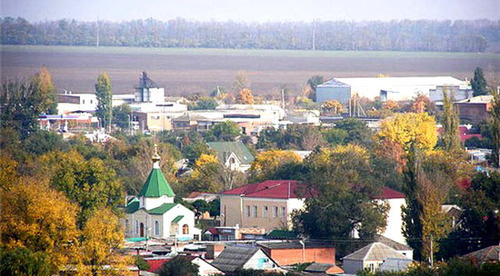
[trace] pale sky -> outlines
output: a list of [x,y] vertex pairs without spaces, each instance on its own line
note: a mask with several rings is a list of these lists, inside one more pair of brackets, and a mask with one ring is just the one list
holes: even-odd
[[371,20],[414,19],[478,19],[485,18],[495,20],[500,20],[500,0],[328,0],[141,0],[1,0],[0,16],[23,17],[30,21],[40,21],[66,18],[87,21],[95,21],[98,16],[100,20],[119,21],[137,19],[155,18],[163,21],[180,17],[192,20],[207,21],[211,20],[220,21],[230,20],[252,22],[288,21],[337,20],[352,20],[356,21]]

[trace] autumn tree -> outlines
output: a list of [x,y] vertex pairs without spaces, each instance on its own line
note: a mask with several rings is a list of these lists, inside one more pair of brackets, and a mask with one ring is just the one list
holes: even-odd
[[435,118],[425,113],[407,113],[405,114],[399,114],[391,118],[384,120],[381,124],[381,128],[377,136],[379,139],[391,141],[399,144],[407,151],[409,150],[411,145],[412,145],[421,150],[428,150],[433,149],[436,144],[438,139]]
[[423,94],[418,94],[412,101],[410,111],[416,113],[429,112],[434,109],[434,105],[433,104],[427,96]]
[[95,211],[86,222],[82,232],[82,241],[80,251],[81,266],[78,268],[83,272],[89,272],[93,275],[111,274],[112,275],[122,275],[124,270],[128,268],[125,266],[129,264],[133,261],[117,251],[121,246],[124,240],[124,237],[121,224],[118,217],[108,208],[104,208]]
[[18,179],[19,178],[17,170],[18,166],[18,162],[14,160],[7,154],[0,153],[0,191],[6,191],[10,190],[10,188],[14,186]]
[[471,80],[471,84],[473,92],[473,96],[477,96],[486,95],[488,94],[487,85],[482,68],[478,67],[474,70],[474,75],[472,79]]
[[458,153],[462,148],[462,144],[459,135],[459,120],[458,111],[454,107],[454,100],[453,91],[448,92],[448,89],[443,89],[443,108],[442,121],[443,131],[442,136],[443,142],[443,146],[445,150],[451,153]]
[[[51,274],[57,273],[61,267],[73,261],[78,243],[78,233],[75,220],[78,207],[67,199],[63,193],[50,188],[46,179],[38,178],[23,177],[17,179],[16,184],[7,192],[0,189],[0,199],[2,214],[0,225],[1,247],[8,251],[10,256],[16,259],[11,253],[22,254],[33,257],[32,262],[23,264],[32,266],[34,262],[42,262],[35,266],[43,270],[48,269]],[[12,271],[18,271],[21,262],[10,263]]]
[[252,105],[254,102],[254,98],[253,94],[251,90],[247,88],[245,88],[238,92],[237,102],[241,104],[247,104]]
[[52,76],[46,67],[42,67],[39,73],[35,74],[32,81],[35,86],[35,90],[36,88],[39,92],[39,96],[42,100],[42,104],[41,108],[45,113],[50,114],[57,114],[57,109],[56,90],[52,80]]
[[396,109],[400,107],[399,106],[397,102],[393,100],[388,100],[382,103],[382,109],[391,110],[391,111]]
[[262,181],[268,179],[279,167],[284,165],[288,163],[300,163],[302,160],[301,156],[296,153],[292,151],[282,150],[270,150],[268,151],[264,151],[259,153],[254,160],[251,165],[249,172],[251,174],[254,181]]
[[220,192],[222,189],[222,184],[219,178],[221,171],[220,165],[217,159],[214,155],[203,154],[196,160],[191,177],[191,181],[190,189],[194,191],[213,192]]
[[233,91],[237,93],[241,91],[246,88],[249,88],[250,86],[250,82],[248,78],[247,73],[244,71],[238,71],[234,79],[233,84]]
[[331,100],[323,103],[322,107],[326,112],[335,114],[339,114],[343,111],[343,107],[341,103],[339,101],[335,100]]
[[112,92],[111,81],[108,74],[104,71],[98,78],[95,87],[97,103],[96,114],[101,124],[101,127],[105,128],[109,127],[109,131],[110,130],[112,119]]

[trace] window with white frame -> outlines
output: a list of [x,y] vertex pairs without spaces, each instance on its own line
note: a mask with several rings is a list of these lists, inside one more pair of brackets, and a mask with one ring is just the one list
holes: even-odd
[[246,207],[246,216],[249,217],[251,216],[250,206],[248,204]]
[[276,218],[278,217],[278,214],[279,210],[277,206],[273,206],[273,217]]
[[135,233],[138,234],[139,234],[139,223],[137,219],[135,222]]
[[254,205],[253,208],[253,217],[255,217],[256,219],[258,212],[258,207]]
[[285,207],[281,207],[281,211],[282,219],[285,220],[287,215],[286,212],[286,208]]

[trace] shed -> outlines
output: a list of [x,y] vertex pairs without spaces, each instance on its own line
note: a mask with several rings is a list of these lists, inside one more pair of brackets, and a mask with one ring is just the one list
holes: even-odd
[[264,252],[261,248],[252,246],[228,246],[222,252],[211,264],[216,267],[220,270],[224,272],[234,272],[240,270],[246,269],[263,270],[280,270],[279,265]]

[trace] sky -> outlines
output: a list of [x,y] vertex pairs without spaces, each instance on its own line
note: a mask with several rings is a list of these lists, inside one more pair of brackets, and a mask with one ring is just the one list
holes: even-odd
[[98,16],[99,20],[114,21],[124,21],[128,20],[152,18],[164,21],[181,17],[191,20],[206,21],[231,21],[260,22],[330,20],[368,21],[373,20],[414,19],[485,19],[500,20],[500,0],[348,0],[0,0],[0,16],[22,17],[32,22],[65,18],[86,21],[95,21]]

